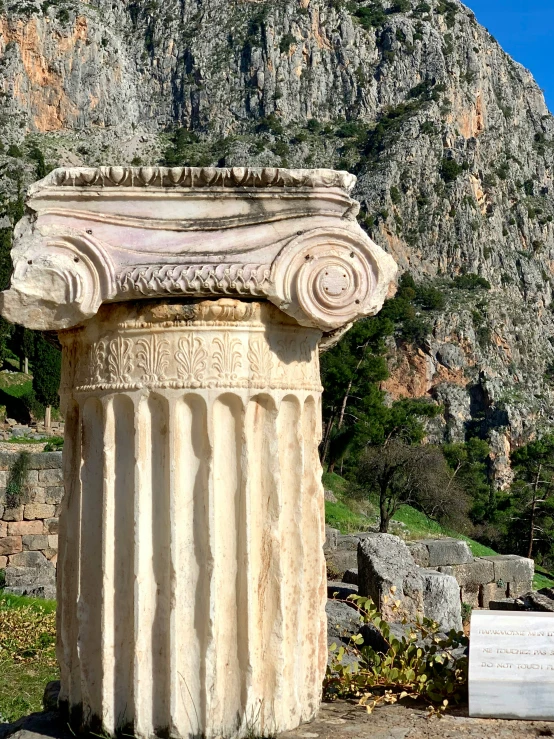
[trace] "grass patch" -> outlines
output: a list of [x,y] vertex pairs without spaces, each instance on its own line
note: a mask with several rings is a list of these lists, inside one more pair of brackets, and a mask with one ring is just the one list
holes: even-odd
[[39,439],[23,436],[13,436],[8,439],[6,443],[15,444],[43,444],[48,440],[44,439]]
[[22,716],[42,709],[42,698],[45,686],[51,680],[58,679],[59,675],[55,657],[55,602],[9,595],[0,593],[0,722],[13,722]]
[[533,582],[533,587],[537,590],[548,587],[550,588],[554,587],[554,575],[543,568],[535,564],[535,574]]
[[16,398],[21,398],[32,391],[32,379],[23,373],[0,373],[0,388],[9,395]]
[[341,534],[347,534],[367,530],[372,522],[367,516],[355,512],[344,503],[340,501],[334,503],[327,501],[325,502],[326,524],[331,527],[338,529]]
[[324,472],[322,478],[322,482],[325,489],[329,490],[338,497],[343,496],[346,492],[348,486],[348,482],[340,476],[334,473]]

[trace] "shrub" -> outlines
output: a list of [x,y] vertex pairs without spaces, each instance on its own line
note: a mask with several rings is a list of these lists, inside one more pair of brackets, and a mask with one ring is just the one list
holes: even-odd
[[23,154],[21,150],[17,145],[13,144],[12,144],[8,147],[7,151],[7,155],[11,157],[20,158],[24,155]]
[[443,180],[447,183],[454,182],[464,169],[462,165],[460,165],[453,159],[443,158],[441,163],[440,170],[440,174]]
[[399,204],[401,201],[401,194],[399,190],[396,186],[392,186],[390,189],[390,193],[391,199],[394,204]]
[[426,287],[422,286],[417,288],[415,300],[416,304],[426,310],[442,310],[445,306],[445,298],[443,293],[435,287]]
[[[347,646],[331,645],[332,659],[328,667],[323,689],[325,700],[356,697],[369,713],[377,706],[384,703],[394,703],[406,697],[423,699],[446,707],[450,701],[461,702],[467,696],[467,656],[458,648],[467,646],[469,640],[460,632],[451,631],[446,637],[439,636],[439,627],[437,623],[425,618],[413,624],[407,635],[399,639],[393,637],[389,626],[371,599],[360,596],[349,596],[348,602],[356,607],[360,614],[363,622],[377,628],[384,641],[383,651],[378,651],[365,644],[361,634],[353,636]],[[400,607],[400,601],[394,601],[396,589],[393,585],[390,596],[397,611]],[[345,656],[353,658],[344,661]]]
[[491,285],[487,279],[472,273],[468,273],[462,275],[456,276],[453,281],[452,286],[459,289],[468,290],[474,290],[482,288],[489,290],[491,289]]
[[358,20],[364,29],[369,30],[382,26],[388,18],[380,2],[376,1],[371,5],[357,8],[353,13],[354,17]]
[[288,53],[292,45],[296,43],[296,38],[289,32],[282,37],[280,43],[279,48],[281,53]]
[[410,0],[395,0],[389,9],[391,13],[409,12],[411,9],[411,4]]
[[16,508],[20,505],[21,499],[29,468],[30,456],[29,452],[23,451],[16,458],[9,470],[8,480],[6,488],[6,507],[11,508]]

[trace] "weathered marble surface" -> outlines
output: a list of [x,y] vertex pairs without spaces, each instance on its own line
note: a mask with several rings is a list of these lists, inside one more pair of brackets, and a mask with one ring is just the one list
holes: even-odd
[[60,520],[58,587],[58,655],[61,671],[60,703],[75,728],[113,735],[123,731],[139,738],[268,736],[297,726],[317,714],[327,658],[324,541],[324,500],[318,451],[321,434],[320,342],[332,341],[356,319],[379,311],[396,270],[394,262],[367,237],[355,220],[358,204],[348,195],[356,180],[350,174],[323,170],[109,167],[55,171],[31,189],[27,205],[31,212],[17,227],[11,288],[0,296],[2,315],[32,328],[58,330],[63,349],[61,396],[67,425],[64,452],[65,497]]
[[37,329],[66,329],[94,315],[103,302],[159,296],[254,296],[267,298],[302,324],[331,332],[380,309],[396,269],[393,259],[372,242],[356,221],[359,205],[349,194],[356,181],[352,174],[327,170],[290,170],[274,168],[223,168],[104,167],[55,170],[31,188],[27,204],[32,214],[22,219],[16,229],[12,256],[15,268],[10,290],[0,295],[0,310],[7,319]]
[[473,611],[471,622],[469,675],[469,711],[471,716],[517,719],[543,719],[554,720],[554,614],[526,613],[509,613],[502,611]]

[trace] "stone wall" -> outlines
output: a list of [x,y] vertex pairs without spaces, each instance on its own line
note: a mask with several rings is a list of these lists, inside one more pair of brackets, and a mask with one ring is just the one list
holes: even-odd
[[[449,538],[408,541],[407,546],[415,564],[425,572],[435,571],[441,574],[454,577],[459,585],[460,601],[474,608],[490,608],[489,604],[507,598],[517,598],[533,589],[534,561],[515,555],[502,555],[479,557],[473,557],[467,542]],[[358,545],[369,537],[375,538],[376,534],[365,532],[342,536],[338,530],[326,527],[325,555],[329,575],[335,580],[358,584]]]
[[31,453],[29,457],[27,471],[19,490],[10,495],[6,494],[11,472],[21,453],[15,452],[0,453],[0,568],[5,574],[5,591],[17,594],[51,598],[55,598],[55,580],[58,546],[58,518],[63,492],[61,461],[61,452]]

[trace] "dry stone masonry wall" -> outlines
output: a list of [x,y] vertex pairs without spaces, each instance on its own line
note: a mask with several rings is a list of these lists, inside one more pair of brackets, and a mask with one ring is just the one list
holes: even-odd
[[10,483],[14,466],[21,458],[21,453],[0,452],[0,570],[4,571],[6,591],[10,593],[49,598],[56,598],[56,570],[58,551],[58,519],[63,493],[61,452],[34,453],[28,456],[25,474],[17,490]]

